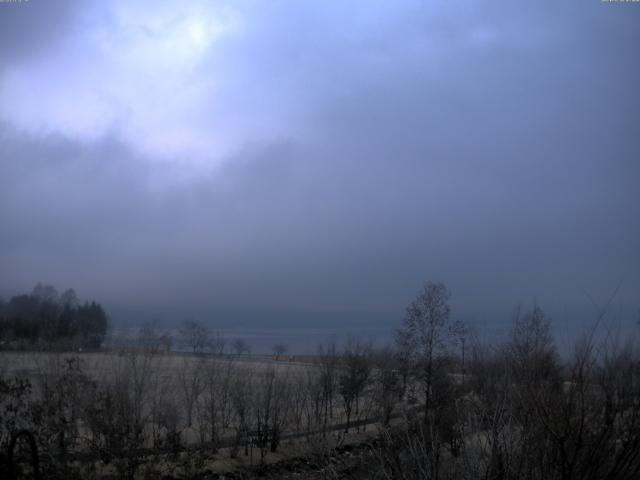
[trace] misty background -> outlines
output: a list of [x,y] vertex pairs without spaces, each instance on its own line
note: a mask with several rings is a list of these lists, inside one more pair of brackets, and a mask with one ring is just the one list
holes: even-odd
[[385,339],[425,280],[443,281],[452,290],[453,316],[469,321],[484,335],[506,331],[518,302],[537,302],[551,315],[560,334],[572,334],[594,321],[596,311],[618,288],[609,319],[626,331],[638,331],[640,315],[640,6],[592,1],[553,2],[425,1],[279,2],[36,1],[0,4],[0,295],[6,299],[43,282],[101,301],[116,327],[135,327],[149,320],[169,328],[191,317],[213,328],[271,339],[285,336],[292,345],[344,331]]

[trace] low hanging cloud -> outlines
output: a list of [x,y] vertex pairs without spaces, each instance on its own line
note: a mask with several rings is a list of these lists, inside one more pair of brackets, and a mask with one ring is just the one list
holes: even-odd
[[[490,2],[424,2],[330,3],[192,2],[63,2],[55,9],[48,3],[0,4],[0,31],[9,18],[28,32],[29,40],[13,50],[3,41],[0,68],[0,292],[9,297],[39,280],[76,288],[82,296],[98,297],[117,310],[156,311],[168,306],[237,317],[259,324],[266,316],[307,325],[334,321],[395,323],[424,279],[442,279],[450,285],[458,314],[484,321],[507,315],[517,301],[535,298],[559,312],[579,310],[587,302],[583,289],[601,301],[622,281],[618,302],[626,319],[638,308],[640,219],[638,111],[640,10],[598,3],[494,5]],[[62,31],[43,21],[53,15],[67,26]]]

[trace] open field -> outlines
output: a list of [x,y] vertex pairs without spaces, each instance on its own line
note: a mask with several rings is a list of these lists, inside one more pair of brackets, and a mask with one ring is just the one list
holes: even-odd
[[[159,353],[136,350],[123,350],[118,352],[64,353],[38,352],[0,352],[0,378],[28,380],[30,387],[20,398],[21,403],[33,402],[48,408],[59,409],[64,417],[64,426],[55,418],[35,429],[37,435],[47,433],[64,437],[66,461],[71,465],[90,464],[104,475],[126,475],[131,462],[119,467],[118,457],[135,455],[135,471],[151,461],[162,472],[185,472],[185,460],[178,453],[198,451],[199,468],[214,471],[228,471],[259,464],[263,465],[310,454],[310,450],[326,450],[366,439],[373,431],[370,424],[379,422],[380,416],[374,407],[372,392],[361,392],[357,410],[346,415],[337,390],[337,357],[330,357],[330,366],[320,358],[306,357],[307,362],[277,361],[267,356],[223,356]],[[30,429],[28,415],[26,410],[15,414],[11,422]],[[327,384],[327,365],[332,376]]]
[[272,355],[227,355],[223,356],[207,355],[194,355],[186,353],[166,353],[146,356],[142,350],[124,349],[120,351],[106,352],[64,352],[0,351],[0,374],[7,376],[18,376],[34,379],[60,371],[70,360],[79,360],[83,371],[87,376],[96,380],[115,373],[122,368],[122,363],[127,360],[132,361],[144,357],[149,364],[147,367],[155,374],[159,374],[167,380],[176,380],[183,368],[191,369],[199,364],[208,363],[219,366],[232,364],[240,368],[255,369],[256,373],[272,368],[286,375],[302,375],[310,367],[314,367],[313,356],[298,357],[303,361],[274,360]]

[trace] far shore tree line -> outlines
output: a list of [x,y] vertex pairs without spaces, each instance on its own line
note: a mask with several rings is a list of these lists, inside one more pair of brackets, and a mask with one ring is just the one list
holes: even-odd
[[[159,331],[153,322],[147,322],[140,327],[137,336],[130,341],[116,338],[111,342],[106,342],[110,324],[108,315],[100,304],[93,301],[80,302],[73,288],[59,293],[54,286],[38,283],[29,294],[22,294],[11,297],[7,303],[0,296],[0,350],[72,350],[83,349],[96,350],[106,345],[117,348],[126,345],[158,352],[167,352],[175,349],[196,354],[222,355],[226,353],[240,355],[252,353],[248,342],[242,338],[226,339],[220,332],[211,332],[205,323],[192,319],[186,319],[181,324],[176,339],[169,333]],[[288,346],[282,343],[273,345],[272,351],[275,356],[282,356],[288,352]]]
[[[242,345],[228,347],[221,335],[213,334],[195,320],[184,321],[180,333],[181,347],[192,355],[161,355],[162,337],[149,324],[140,330],[140,346],[90,360],[88,355],[59,354],[56,362],[40,362],[46,372],[31,379],[0,375],[0,413],[6,414],[0,428],[0,474],[2,478],[2,456],[14,432],[23,428],[34,432],[42,455],[42,469],[52,478],[100,477],[97,466],[114,468],[120,478],[201,478],[207,462],[254,454],[259,467],[286,442],[288,451],[312,458],[326,479],[485,480],[634,480],[640,477],[640,348],[632,339],[621,341],[610,334],[600,335],[611,301],[597,310],[593,326],[577,339],[571,356],[559,356],[549,319],[538,305],[516,310],[509,335],[502,342],[484,343],[463,324],[452,319],[449,290],[441,283],[426,282],[408,307],[391,346],[379,349],[356,338],[320,345],[308,363],[282,365],[272,361],[248,361],[222,352],[246,353]],[[359,434],[362,454],[352,456],[343,471],[335,449],[355,437]],[[275,357],[286,353],[286,345],[278,344],[272,349]],[[89,361],[99,361],[99,378]]]
[[173,337],[170,332],[158,329],[154,322],[146,322],[139,330],[137,336],[127,342],[120,341],[116,338],[113,342],[113,346],[123,343],[148,351],[166,353],[173,350],[190,353],[194,355],[207,355],[220,356],[226,354],[242,355],[251,353],[251,349],[247,341],[242,338],[236,338],[230,341],[222,333],[210,330],[205,323],[192,319],[186,319],[180,325],[177,338]]
[[38,283],[29,294],[16,295],[5,302],[0,298],[0,349],[75,349],[79,348],[92,349],[99,349],[107,334],[109,320],[102,306],[94,301],[81,303],[73,289],[66,290],[61,294],[52,286]]

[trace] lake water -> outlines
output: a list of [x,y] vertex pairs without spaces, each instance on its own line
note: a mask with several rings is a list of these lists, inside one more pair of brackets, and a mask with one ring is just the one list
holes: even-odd
[[[351,337],[367,342],[371,342],[375,346],[379,347],[387,345],[393,339],[393,329],[383,327],[337,328],[281,328],[255,329],[249,328],[223,328],[210,331],[221,334],[224,338],[228,349],[233,341],[240,338],[246,341],[254,354],[268,354],[273,352],[273,346],[277,344],[283,344],[287,346],[289,352],[295,354],[312,354],[317,352],[318,345],[335,341],[340,347]],[[129,343],[134,341],[138,334],[138,328],[116,328],[111,334],[112,342],[117,343]],[[177,351],[186,350],[185,346],[180,344],[180,334],[179,329],[158,329],[157,333],[167,333],[174,339],[172,348]]]

